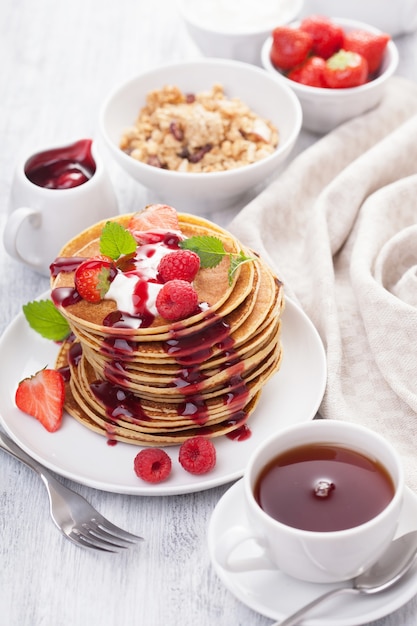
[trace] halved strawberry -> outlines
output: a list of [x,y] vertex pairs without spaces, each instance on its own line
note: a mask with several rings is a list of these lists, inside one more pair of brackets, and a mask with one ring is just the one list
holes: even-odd
[[324,70],[326,62],[323,58],[315,56],[309,58],[301,65],[292,70],[287,74],[287,78],[302,84],[309,86],[318,87],[322,88],[327,86],[324,80]]
[[153,231],[161,229],[165,230],[176,231],[180,230],[177,211],[171,206],[163,204],[150,204],[143,211],[135,213],[131,218],[127,226],[137,239],[136,235],[137,233],[140,237],[141,231]]
[[116,265],[112,259],[108,257],[101,255],[82,262],[78,267],[75,272],[74,280],[76,289],[80,296],[85,300],[92,303],[100,302],[104,297],[108,290],[117,273]]
[[327,87],[332,88],[350,88],[362,85],[367,81],[368,73],[368,65],[366,59],[359,54],[351,51],[341,50],[327,60],[324,70],[324,77]]
[[329,18],[317,15],[313,15],[303,19],[300,24],[300,30],[309,34],[313,38],[312,53],[325,59],[328,59],[340,49],[342,48],[344,36],[344,31],[342,27],[332,22]]
[[62,421],[65,396],[65,386],[64,379],[61,373],[56,370],[46,368],[39,371],[34,375],[21,381],[18,386],[15,396],[15,401],[18,408],[29,415],[34,417],[50,432],[55,432],[60,426]]
[[312,37],[307,33],[295,28],[287,26],[281,26],[274,29],[272,33],[273,42],[271,47],[270,58],[273,65],[277,68],[283,70],[288,70],[302,63],[307,57],[312,47],[313,41]]
[[377,34],[362,30],[359,29],[346,33],[344,37],[343,49],[356,52],[365,57],[368,63],[368,73],[373,74],[380,68],[386,47],[390,39],[390,35],[383,33]]

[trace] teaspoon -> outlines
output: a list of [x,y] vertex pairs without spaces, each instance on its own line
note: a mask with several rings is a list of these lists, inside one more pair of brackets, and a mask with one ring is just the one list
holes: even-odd
[[352,585],[349,587],[342,587],[333,589],[318,597],[287,618],[271,626],[295,626],[312,609],[322,602],[331,597],[345,592],[367,594],[375,594],[387,589],[396,583],[409,570],[413,563],[417,552],[417,531],[412,531],[394,540],[386,551],[378,561],[368,569],[351,581]]

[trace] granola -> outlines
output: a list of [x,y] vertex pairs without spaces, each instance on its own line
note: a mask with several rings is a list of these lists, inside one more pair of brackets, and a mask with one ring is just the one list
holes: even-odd
[[210,91],[193,94],[185,94],[176,86],[168,85],[148,93],[145,107],[141,109],[134,126],[126,131],[120,142],[121,149],[135,159],[156,167],[183,172],[212,172],[228,170],[241,167],[257,161],[274,152],[278,144],[279,136],[278,130],[270,121],[262,119],[238,98],[226,98],[222,85],[216,83]]

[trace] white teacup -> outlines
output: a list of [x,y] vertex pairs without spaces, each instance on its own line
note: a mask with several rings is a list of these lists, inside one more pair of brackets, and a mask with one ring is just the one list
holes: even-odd
[[[360,574],[378,559],[393,539],[401,513],[404,488],[404,474],[400,459],[393,447],[383,438],[367,428],[341,421],[327,420],[316,420],[288,428],[274,435],[257,448],[250,459],[243,478],[244,490],[249,527],[241,525],[231,528],[219,539],[218,554],[223,567],[231,572],[277,568],[286,574],[301,580],[317,583],[332,583],[350,579]],[[366,458],[367,472],[371,466],[379,473],[377,480],[387,479],[392,489],[391,500],[369,520],[348,528],[335,530],[312,530],[293,526],[276,519],[266,512],[259,503],[259,481],[267,466],[284,452],[305,446],[314,448],[314,444],[322,444],[329,447],[353,451]],[[307,498],[342,497],[348,491],[343,478],[337,478],[332,488],[335,492],[322,492],[323,484],[318,485],[318,477],[308,465],[309,469]],[[248,553],[254,555],[254,542],[258,545],[259,555],[242,558],[234,554],[243,542],[251,542],[252,546]],[[302,490],[304,483],[302,478],[299,483],[290,483],[293,490]],[[331,468],[328,474],[321,477],[330,486],[333,479]],[[302,523],[307,527],[311,520],[304,518]],[[277,476],[269,489],[275,489]],[[306,505],[305,510],[311,510],[310,505]],[[281,494],[280,506],[284,499]],[[344,475],[351,477],[350,471]]]
[[[117,215],[118,211],[117,200],[109,178],[95,144],[90,140],[81,140],[69,146],[57,146],[32,152],[18,163],[12,183],[9,212],[3,236],[4,247],[10,256],[26,264],[34,270],[49,276],[49,267],[65,243],[79,232],[100,220]],[[87,181],[70,188],[47,188],[31,181],[26,173],[27,165],[32,158],[58,150],[65,150],[86,141],[85,149],[91,150],[91,157],[95,165],[95,171]]]

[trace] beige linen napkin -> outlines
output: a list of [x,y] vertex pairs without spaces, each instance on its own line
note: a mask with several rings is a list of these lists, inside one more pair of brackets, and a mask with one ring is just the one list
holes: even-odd
[[363,424],[379,432],[396,446],[404,461],[408,485],[417,492],[417,85],[395,76],[390,81],[383,101],[378,108],[336,129],[299,155],[268,188],[243,209],[229,226],[230,230],[268,260],[284,282],[287,295],[298,302],[316,326],[324,343],[328,364],[328,384],[320,410],[322,417],[346,420]]

